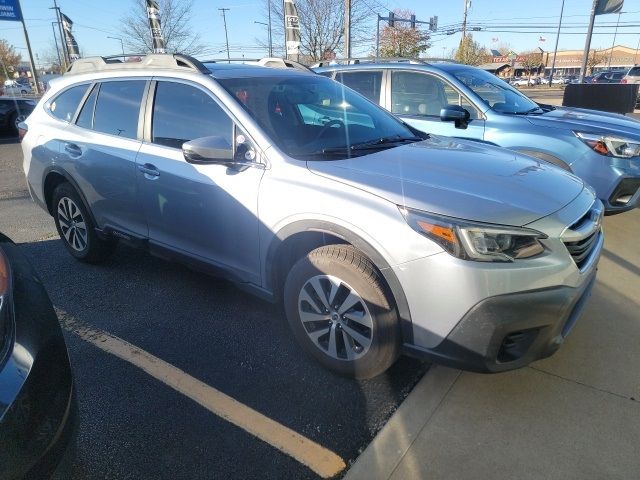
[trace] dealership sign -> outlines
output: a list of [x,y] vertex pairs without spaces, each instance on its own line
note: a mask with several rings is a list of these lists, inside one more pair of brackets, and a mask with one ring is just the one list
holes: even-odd
[[15,21],[22,21],[21,9],[20,11],[18,0],[0,0],[0,20]]

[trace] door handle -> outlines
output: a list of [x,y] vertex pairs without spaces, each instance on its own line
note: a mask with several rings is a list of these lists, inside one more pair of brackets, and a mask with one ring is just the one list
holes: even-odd
[[145,165],[138,165],[138,170],[144,174],[146,178],[150,179],[154,179],[158,177],[159,177],[160,173],[156,166],[148,163],[143,164]]
[[71,156],[76,157],[78,157],[82,155],[82,151],[80,147],[78,145],[71,143],[66,143],[64,148],[67,153]]

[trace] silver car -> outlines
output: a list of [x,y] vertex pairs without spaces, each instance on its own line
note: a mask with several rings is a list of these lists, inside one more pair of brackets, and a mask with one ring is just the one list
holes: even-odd
[[206,63],[181,55],[149,55],[138,62],[114,63],[99,57],[80,60],[48,91],[22,127],[25,175],[34,201],[52,215],[68,253],[85,262],[103,261],[120,241],[228,277],[243,288],[271,301],[282,301],[294,335],[306,351],[333,371],[363,379],[385,371],[402,352],[471,370],[496,372],[520,367],[555,352],[577,319],[592,288],[603,241],[601,229],[602,204],[579,178],[552,165],[496,147],[420,133],[345,86],[324,77],[287,68]]

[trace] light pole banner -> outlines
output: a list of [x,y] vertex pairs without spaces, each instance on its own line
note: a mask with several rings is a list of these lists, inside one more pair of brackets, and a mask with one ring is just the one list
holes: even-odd
[[165,42],[162,33],[160,16],[158,3],[154,0],[146,0],[148,20],[152,36],[153,48],[154,53],[165,53]]
[[624,0],[597,0],[597,4],[595,10],[595,15],[599,15],[613,13],[617,13],[621,11],[623,7]]
[[294,0],[284,0],[284,9],[285,31],[286,48],[287,58],[290,56],[296,56],[295,61],[299,55],[300,39],[301,39],[298,13],[295,5]]
[[21,9],[19,7],[18,0],[0,0],[0,20],[15,21],[22,21]]
[[80,54],[78,45],[72,33],[72,29],[73,23],[70,18],[65,15],[60,13],[62,21],[63,31],[69,59],[72,62],[80,58]]

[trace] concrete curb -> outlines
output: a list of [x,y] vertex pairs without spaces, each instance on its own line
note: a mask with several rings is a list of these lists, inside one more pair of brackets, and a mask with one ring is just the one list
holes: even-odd
[[385,480],[389,479],[419,434],[434,414],[449,391],[460,375],[461,371],[439,366],[432,366],[416,386],[383,428],[357,459],[344,477],[345,480]]

